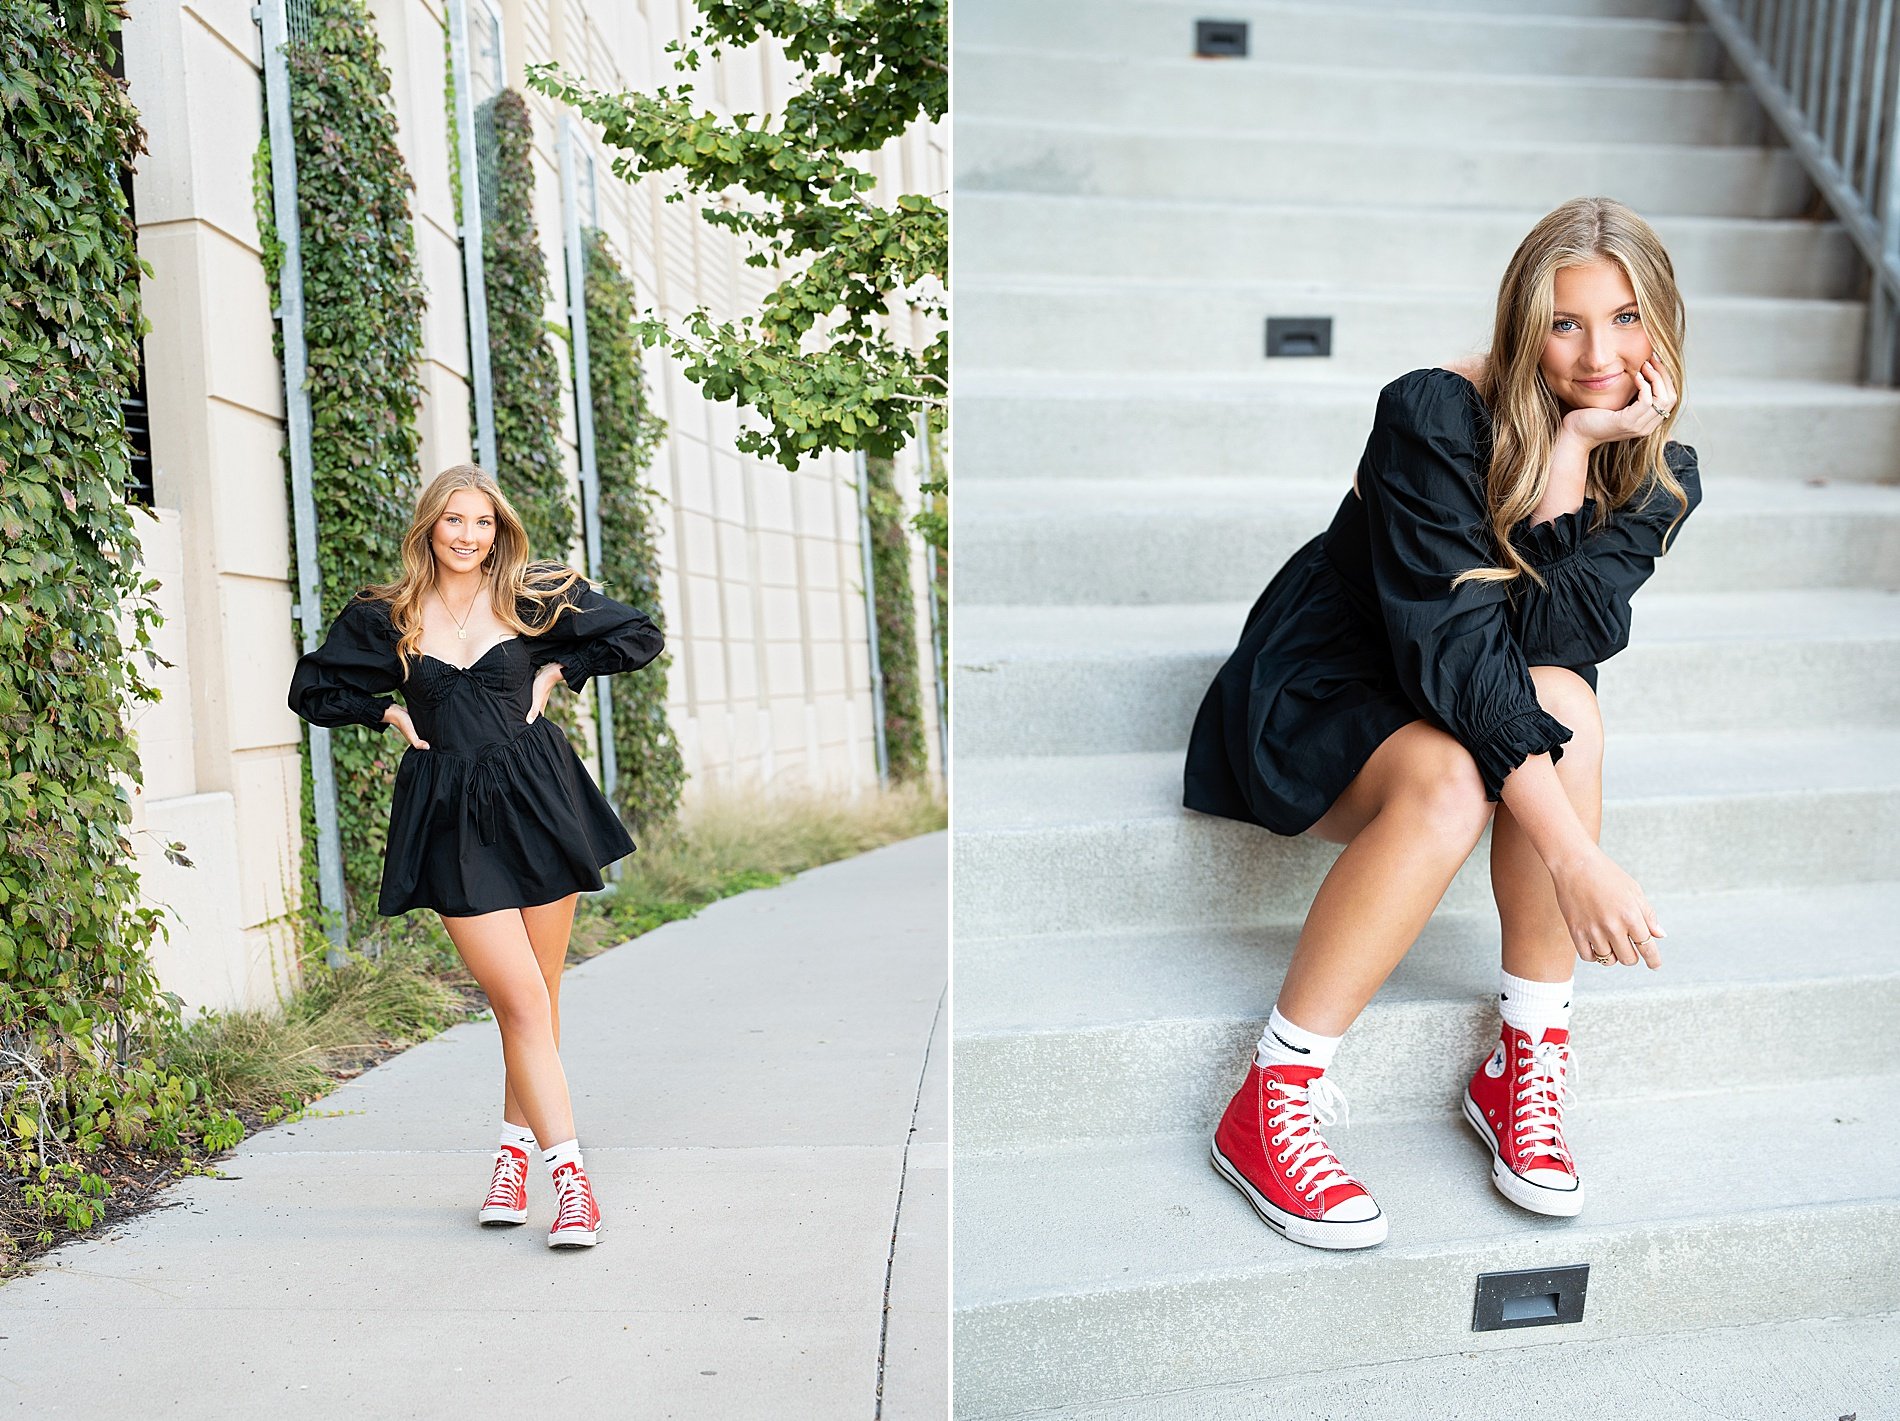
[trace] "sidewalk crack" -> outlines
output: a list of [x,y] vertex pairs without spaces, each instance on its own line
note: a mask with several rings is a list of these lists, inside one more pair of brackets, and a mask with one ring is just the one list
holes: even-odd
[[941,1021],[948,988],[947,982],[937,1002],[928,1036],[900,1167],[900,1174],[885,1273],[883,1305],[877,1363],[874,1421],[881,1421],[883,1404],[891,1302],[891,1289],[911,1145],[916,1133],[925,1081]]

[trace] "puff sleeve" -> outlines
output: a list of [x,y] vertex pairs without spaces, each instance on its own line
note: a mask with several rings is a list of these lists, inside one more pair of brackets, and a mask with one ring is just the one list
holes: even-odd
[[383,713],[394,701],[392,692],[403,680],[392,630],[381,604],[354,598],[335,619],[323,643],[297,660],[287,699],[291,710],[311,723],[332,728],[354,723],[383,730]]
[[1672,524],[1692,513],[1702,500],[1698,463],[1694,448],[1671,442],[1664,447],[1664,458],[1689,501],[1683,512],[1673,497],[1653,482],[1595,532],[1589,532],[1598,501],[1587,497],[1579,509],[1538,525],[1520,522],[1511,534],[1516,550],[1544,576],[1548,585],[1542,589],[1526,579],[1514,585],[1512,621],[1524,653],[1540,662],[1570,665],[1602,661],[1628,646],[1632,622],[1631,598],[1650,576]]
[[1373,428],[1360,466],[1359,491],[1366,505],[1374,588],[1399,680],[1420,713],[1464,743],[1478,765],[1489,801],[1499,801],[1504,780],[1525,759],[1541,752],[1559,760],[1572,731],[1543,710],[1510,623],[1507,591],[1501,583],[1467,582],[1453,591],[1450,580],[1467,568],[1496,565],[1482,493],[1484,474],[1477,443],[1478,397],[1465,380],[1448,370],[1414,371],[1382,389]]
[[573,610],[562,610],[548,630],[534,637],[529,653],[534,667],[559,661],[564,679],[571,690],[580,691],[589,678],[638,669],[653,661],[665,647],[661,631],[644,612],[609,598],[582,581],[565,594]]

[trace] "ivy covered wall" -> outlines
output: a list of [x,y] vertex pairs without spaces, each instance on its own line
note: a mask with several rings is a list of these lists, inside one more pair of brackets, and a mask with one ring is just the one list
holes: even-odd
[[524,98],[515,90],[504,90],[492,103],[496,188],[492,210],[484,199],[483,247],[496,441],[496,468],[491,470],[523,520],[533,556],[568,562],[577,524],[560,447],[562,376],[546,313],[551,299],[549,269],[535,222],[532,121]]
[[161,991],[149,959],[164,913],[141,903],[126,784],[143,783],[128,711],[159,694],[142,674],[157,665],[150,633],[159,620],[127,496],[129,453],[121,406],[136,376],[142,270],[121,181],[145,146],[137,113],[110,72],[122,17],[102,4],[47,2],[0,6],[0,846],[0,1176],[32,1180],[21,1196],[28,1217],[88,1225],[110,1184],[85,1161],[105,1140],[178,1150],[194,1132],[229,1141],[229,1122],[204,1118],[199,1081],[165,1075],[155,1063],[178,1018],[178,999]]
[[141,265],[117,172],[144,149],[138,117],[108,70],[117,20],[74,4],[0,7],[0,425],[0,836],[0,1031],[51,1029],[76,1044],[90,1023],[115,1017],[129,1023],[161,1006],[147,959],[159,915],[138,909],[128,802],[115,777],[140,780],[137,750],[124,716],[129,702],[157,698],[118,630],[122,610],[133,610],[135,648],[147,648],[157,612],[139,565],[139,541],[125,497],[130,455],[119,407],[136,373]]
[[[390,579],[400,564],[400,544],[418,493],[423,297],[409,207],[413,183],[399,149],[388,73],[368,10],[359,0],[310,0],[308,37],[288,49],[296,149],[314,484],[322,597],[319,635],[360,587]],[[372,912],[386,840],[389,802],[402,742],[394,730],[346,726],[331,731],[346,882],[353,920]],[[275,293],[283,253],[272,215],[268,138],[258,156],[254,191],[268,277]],[[315,859],[316,833],[306,726],[303,762],[303,903],[313,912],[318,902]]]
[[[599,474],[603,580],[609,595],[643,609],[665,630],[654,514],[656,496],[646,475],[666,425],[650,411],[636,336],[633,284],[614,259],[603,232],[585,232],[585,294],[596,458]],[[612,677],[617,809],[636,832],[672,819],[677,810],[685,776],[680,749],[666,713],[668,652],[638,675]]]
[[879,658],[884,680],[884,719],[890,777],[895,784],[920,780],[927,774],[928,764],[916,630],[916,609],[911,580],[911,555],[905,511],[895,486],[893,460],[867,456],[869,517]]

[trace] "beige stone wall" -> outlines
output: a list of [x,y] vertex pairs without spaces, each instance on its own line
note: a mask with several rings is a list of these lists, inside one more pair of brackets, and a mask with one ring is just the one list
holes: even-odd
[[[134,794],[134,835],[147,899],[168,909],[169,941],[156,953],[162,981],[192,1005],[256,1004],[272,999],[291,957],[280,921],[293,893],[298,724],[283,702],[290,658],[289,532],[281,468],[283,401],[251,198],[251,165],[261,129],[256,32],[245,3],[152,4],[133,9],[126,36],[126,72],[149,137],[135,183],[141,253],[154,268],[143,293],[151,331],[145,342],[158,523],[138,522],[168,624],[158,635],[172,668],[160,677],[164,700],[137,713],[144,784]],[[163,855],[164,842],[182,842],[193,867],[176,866]]]
[[[164,699],[138,719],[145,784],[134,799],[146,899],[173,909],[172,937],[159,954],[161,978],[192,1006],[267,1005],[288,985],[292,958],[283,920],[296,892],[299,724],[284,699],[297,649],[291,634],[291,521],[281,460],[283,400],[252,202],[252,161],[263,123],[260,43],[247,0],[134,0],[126,32],[126,74],[149,136],[135,185],[151,332],[145,339],[158,519],[140,522],[166,614]],[[836,455],[789,472],[734,451],[738,412],[705,402],[668,359],[654,358],[648,384],[670,432],[652,474],[662,497],[663,601],[674,655],[668,703],[687,758],[689,799],[712,785],[830,785],[849,792],[875,783],[869,664],[852,462]],[[426,291],[422,476],[471,457],[467,338],[448,160],[442,4],[437,0],[371,0],[411,177],[417,248]],[[747,266],[734,235],[704,226],[693,202],[666,204],[661,183],[622,184],[588,134],[595,160],[601,221],[646,303],[675,316],[703,302],[722,315],[767,290],[769,274]],[[643,86],[671,79],[660,48],[689,25],[690,4],[502,0],[509,83],[521,89],[525,64],[551,59],[601,86]],[[554,292],[548,319],[566,321],[556,105],[529,94],[536,127],[536,213]],[[711,98],[728,110],[762,111],[787,82],[782,59],[751,52],[717,67]],[[874,162],[890,190],[943,192],[948,170],[940,131],[895,141]],[[936,747],[920,548],[914,575],[933,766]],[[561,413],[570,474],[579,473],[571,391]],[[165,859],[166,841],[184,842],[192,868]]]
[[[875,734],[853,464],[848,456],[828,456],[791,472],[733,449],[742,416],[731,406],[705,402],[670,359],[656,357],[648,373],[652,395],[671,432],[654,471],[667,504],[662,517],[663,593],[676,660],[670,692],[671,709],[692,778],[687,794],[712,784],[811,783],[854,789],[875,783]],[[672,185],[652,178],[630,186],[611,175],[611,151],[594,147],[600,215],[644,301],[674,319],[703,303],[718,317],[755,305],[776,279],[743,261],[747,249],[733,234],[700,221],[698,201],[665,202]],[[648,87],[676,81],[663,46],[686,35],[696,13],[689,3],[563,5],[550,0],[506,0],[501,4],[511,84],[522,89],[526,64],[552,60],[595,87]],[[789,75],[782,58],[758,48],[704,69],[703,100],[724,112],[762,112],[785,90]],[[948,185],[942,134],[921,132],[877,155],[872,164],[887,191],[941,191]],[[558,229],[557,105],[533,94],[543,235]],[[559,251],[553,253],[557,287],[564,278]]]

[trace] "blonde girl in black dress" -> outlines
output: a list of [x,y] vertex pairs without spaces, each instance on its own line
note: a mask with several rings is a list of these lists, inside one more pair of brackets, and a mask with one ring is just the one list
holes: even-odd
[[1569,1034],[1573,963],[1659,967],[1662,930],[1640,886],[1601,850],[1603,728],[1595,696],[1596,664],[1628,643],[1632,597],[1701,493],[1694,449],[1667,440],[1683,384],[1683,307],[1669,258],[1651,228],[1622,203],[1589,197],[1553,210],[1522,241],[1502,279],[1488,355],[1407,373],[1384,387],[1356,478],[1328,529],[1297,552],[1263,593],[1200,707],[1186,760],[1186,806],[1346,846],[1319,888],[1256,1055],[1214,1136],[1212,1162],[1269,1224],[1293,1240],[1327,1249],[1370,1246],[1387,1237],[1386,1215],[1319,1133],[1344,1114],[1344,1097],[1324,1075],[1339,1041],[1413,942],[1489,824],[1491,873],[1503,943],[1497,1044],[1472,1072],[1461,1109],[1492,1155],[1491,1181],[1510,1201],[1542,1214],[1577,1214],[1584,1191],[1562,1129],[1574,1061]]
[[501,1138],[488,1195],[477,1214],[482,1223],[525,1223],[528,1153],[539,1148],[557,1194],[549,1246],[593,1245],[601,1216],[582,1162],[559,1048],[559,982],[579,892],[603,887],[600,870],[635,846],[560,728],[541,714],[557,680],[579,692],[590,677],[644,667],[662,651],[662,635],[645,613],[602,596],[579,573],[556,562],[531,562],[522,523],[491,475],[465,464],[443,472],[422,491],[402,546],[402,574],[393,582],[361,590],[338,615],[323,645],[299,659],[290,689],[290,707],[317,725],[394,726],[409,744],[397,772],[378,909],[390,916],[421,907],[434,910],[495,1011],[506,1067]]

